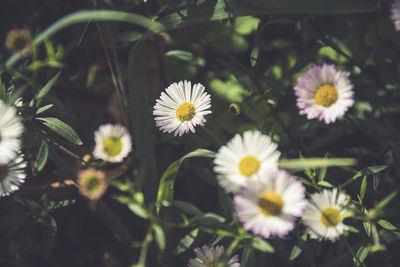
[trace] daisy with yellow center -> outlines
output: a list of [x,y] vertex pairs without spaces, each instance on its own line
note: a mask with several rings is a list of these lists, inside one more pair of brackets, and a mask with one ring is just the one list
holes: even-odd
[[155,115],[156,126],[160,128],[161,131],[170,133],[174,132],[175,136],[179,134],[179,136],[189,132],[189,130],[194,133],[196,125],[204,125],[205,120],[204,116],[211,113],[209,109],[211,106],[210,101],[211,103],[210,95],[206,93],[203,85],[199,83],[192,86],[190,81],[181,81],[178,83],[173,83],[163,92],[161,94],[160,98],[156,100],[156,105],[154,106],[153,115]]
[[336,119],[342,117],[347,110],[354,104],[353,95],[353,86],[348,78],[351,73],[344,71],[337,71],[334,65],[323,64],[323,66],[315,65],[304,74],[298,78],[298,82],[294,89],[297,97],[297,105],[300,110],[301,115],[307,114],[307,119],[312,119],[316,118],[321,121],[323,120],[326,124],[332,123],[336,121]]
[[312,194],[311,200],[306,209],[303,216],[303,222],[308,227],[308,231],[311,238],[322,240],[323,239],[334,241],[339,238],[348,227],[342,223],[343,218],[346,211],[345,206],[348,202],[344,193],[337,193],[337,189],[330,190],[332,191],[327,190],[317,193]]
[[107,124],[99,127],[99,128],[95,133],[95,147],[93,153],[94,158],[101,159],[108,161],[113,163],[122,162],[125,157],[130,153],[132,148],[131,139],[129,133],[125,127],[118,125]]
[[27,164],[24,160],[23,155],[17,155],[15,158],[6,163],[0,163],[0,196],[3,197],[7,196],[11,193],[19,189],[20,185],[25,182],[26,175],[25,170]]
[[78,183],[81,194],[85,196],[91,200],[95,200],[100,198],[105,192],[108,186],[104,172],[92,168],[78,172]]
[[277,170],[271,171],[265,170],[246,182],[245,185],[241,187],[239,193],[235,196],[234,201],[238,217],[243,224],[245,229],[252,231],[255,235],[259,235],[268,238],[272,236],[284,237],[294,228],[296,217],[300,217],[303,213],[303,211],[307,204],[305,197],[305,189],[301,182],[287,172],[282,170]]
[[280,156],[280,152],[276,150],[278,146],[270,140],[272,139],[258,131],[245,131],[242,136],[238,134],[224,146],[221,147],[218,152],[214,161],[215,166],[214,170],[218,175],[217,177],[221,186],[225,188],[229,192],[237,192],[240,186],[242,185],[250,178],[254,175],[265,169],[273,170],[278,168],[278,160]]
[[[195,248],[194,251],[196,253],[197,257],[196,259],[190,259],[189,262],[188,267],[215,267],[218,266],[216,265],[221,263],[221,258],[220,258],[224,251],[224,246],[208,247],[207,245],[203,245],[202,248]],[[239,259],[238,255],[234,255],[229,261],[225,261],[223,266],[230,267],[240,267]]]

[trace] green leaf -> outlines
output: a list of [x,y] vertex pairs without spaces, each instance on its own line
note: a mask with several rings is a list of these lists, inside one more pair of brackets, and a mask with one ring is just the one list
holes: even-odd
[[54,104],[49,104],[44,106],[43,106],[37,109],[36,114],[37,115],[42,113],[46,111],[54,106]]
[[183,252],[190,248],[190,247],[196,239],[198,235],[199,231],[199,229],[197,228],[193,230],[189,233],[190,234],[185,235],[180,241],[174,252],[175,255],[181,254]]
[[371,237],[371,224],[373,224],[369,221],[365,222],[363,222],[363,224],[365,231],[369,237],[370,235]]
[[51,89],[53,87],[57,80],[60,75],[60,72],[59,72],[51,78],[44,86],[40,89],[35,97],[35,98],[30,101],[29,106],[32,107],[33,107],[34,103],[34,99],[36,99],[37,103],[42,98],[47,95],[47,94]]
[[203,212],[197,208],[197,207],[190,203],[181,201],[173,201],[174,205],[181,210],[189,214],[196,216],[202,216],[203,214]]
[[155,240],[158,247],[161,251],[164,251],[165,249],[166,243],[166,239],[165,234],[163,230],[159,225],[155,224],[153,224],[153,228]]
[[324,187],[331,188],[333,187],[333,185],[326,181],[319,181],[317,184]]
[[48,154],[49,150],[48,149],[48,145],[46,141],[44,140],[42,140],[41,147],[40,145],[39,151],[37,155],[36,162],[36,166],[35,166],[38,171],[41,171],[44,167],[46,164],[48,158]]
[[77,133],[70,126],[58,119],[53,117],[47,117],[43,118],[35,118],[38,120],[42,121],[44,125],[51,129],[66,139],[77,145],[81,145],[83,144]]
[[218,198],[222,208],[224,216],[229,219],[235,212],[235,208],[232,200],[229,196],[224,189],[218,188]]
[[366,174],[363,178],[362,183],[361,181],[360,194],[360,198],[362,201],[365,195],[367,184],[367,177]]
[[382,227],[387,230],[393,231],[397,230],[397,227],[392,224],[388,221],[383,219],[380,219],[377,223]]
[[375,174],[380,172],[385,169],[389,167],[390,166],[384,165],[380,165],[382,166],[371,166],[367,168],[371,173],[375,173]]
[[306,244],[307,238],[307,233],[305,233],[294,246],[291,252],[289,257],[289,261],[292,261],[298,257],[302,252],[304,247],[307,243]]
[[4,101],[5,103],[7,100],[7,95],[6,91],[7,91],[5,87],[4,86],[2,79],[1,72],[0,74],[0,99]]
[[[368,245],[364,246],[361,246],[358,250],[356,254],[356,256],[361,263],[364,262],[370,251],[370,246]],[[356,265],[359,263],[357,262],[359,261],[355,260]]]
[[386,207],[387,203],[388,205],[390,201],[394,199],[393,198],[397,195],[398,191],[395,191],[393,192],[381,201],[376,205],[375,209],[379,211],[380,210]]
[[138,204],[134,203],[131,203],[127,205],[130,210],[138,216],[145,219],[148,219],[150,216],[148,212],[148,211]]
[[335,166],[351,166],[356,164],[357,162],[355,159],[351,158],[303,158],[301,159],[283,159],[279,161],[279,167],[287,169],[300,170],[302,170],[312,168],[319,168]]
[[274,252],[274,248],[265,240],[259,237],[254,237],[251,243],[252,247],[263,252],[268,253],[272,253]]
[[174,186],[176,175],[179,170],[182,163],[185,159],[193,157],[202,157],[215,158],[215,152],[209,150],[203,149],[198,149],[194,151],[187,154],[176,161],[169,166],[162,176],[160,182],[158,189],[158,194],[157,199],[159,202],[163,200],[169,201],[173,200],[174,190]]

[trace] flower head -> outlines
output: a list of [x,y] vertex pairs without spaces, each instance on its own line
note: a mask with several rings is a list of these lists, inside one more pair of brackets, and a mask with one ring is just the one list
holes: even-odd
[[25,169],[27,164],[24,160],[23,155],[17,155],[17,157],[11,160],[7,163],[0,163],[0,196],[2,197],[7,196],[11,193],[19,189],[20,185],[25,181],[26,176]]
[[400,0],[393,0],[391,7],[391,17],[394,23],[396,31],[400,31]]
[[342,117],[347,110],[354,104],[353,95],[353,86],[348,78],[351,73],[344,71],[337,71],[334,65],[323,64],[322,66],[315,65],[304,74],[298,78],[298,82],[294,89],[297,97],[297,106],[300,110],[301,115],[307,114],[307,119],[312,119],[316,118],[321,121],[324,120],[325,124],[333,123],[338,118]]
[[[207,245],[203,245],[202,248],[195,248],[194,251],[196,253],[197,257],[196,259],[190,259],[189,262],[188,267],[215,267],[216,263],[220,263],[221,262],[221,258],[220,258],[224,251],[224,246],[208,247]],[[229,267],[240,267],[239,258],[236,254],[235,256],[231,258],[227,263],[226,261],[224,266]]]
[[7,34],[5,43],[5,47],[10,51],[14,53],[18,53],[22,56],[27,56],[31,53],[32,37],[29,31],[25,29],[13,29]]
[[105,173],[102,171],[91,168],[79,172],[78,175],[78,181],[80,192],[85,196],[91,200],[99,199],[105,192],[108,186],[107,181],[106,183]]
[[99,127],[99,128],[95,133],[95,147],[93,152],[93,156],[98,159],[102,159],[113,163],[122,162],[125,157],[130,153],[132,148],[130,135],[126,128],[120,125],[105,124]]
[[20,139],[19,139],[24,129],[20,119],[15,108],[6,104],[0,100],[0,163],[5,163],[12,159],[16,157],[17,152],[20,148],[21,143]]
[[274,170],[278,168],[278,160],[280,156],[280,152],[276,150],[277,145],[270,140],[272,139],[258,131],[245,131],[242,136],[237,133],[226,145],[221,147],[218,152],[214,161],[215,166],[214,171],[219,174],[217,177],[221,186],[225,188],[228,191],[237,192],[240,186],[244,184],[248,179],[266,169]]
[[342,223],[343,217],[346,210],[344,207],[348,202],[344,193],[338,193],[336,188],[332,190],[324,190],[321,192],[312,194],[311,199],[303,215],[303,222],[308,228],[309,234],[311,238],[320,240],[325,239],[335,241],[348,227]]
[[273,236],[277,236],[282,237],[288,234],[294,227],[296,218],[301,216],[307,203],[305,196],[305,189],[301,182],[287,172],[282,170],[276,170],[274,171],[264,171],[257,175],[254,179],[250,179],[246,182],[245,186],[241,187],[239,193],[235,196],[234,201],[239,220],[243,223],[246,230],[250,230],[256,235],[260,235],[266,238]]
[[181,81],[178,83],[173,83],[163,92],[161,94],[160,98],[156,100],[156,105],[154,106],[153,115],[155,115],[156,126],[160,128],[161,131],[170,133],[173,132],[175,136],[179,134],[179,136],[189,132],[189,130],[194,133],[196,125],[204,125],[205,120],[204,116],[211,113],[209,109],[211,106],[210,101],[211,103],[210,95],[206,93],[203,85],[199,83],[193,85],[193,89],[190,81]]

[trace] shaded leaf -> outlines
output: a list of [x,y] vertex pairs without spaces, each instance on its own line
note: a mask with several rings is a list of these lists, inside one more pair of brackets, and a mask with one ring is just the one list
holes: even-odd
[[83,144],[77,133],[70,126],[58,119],[53,117],[47,117],[43,118],[36,118],[37,120],[42,121],[43,124],[57,133],[66,139],[77,145],[81,145]]
[[181,254],[181,253],[186,251],[191,246],[198,236],[199,230],[197,227],[196,229],[192,230],[189,234],[185,235],[180,241],[174,252],[175,254],[176,255]]

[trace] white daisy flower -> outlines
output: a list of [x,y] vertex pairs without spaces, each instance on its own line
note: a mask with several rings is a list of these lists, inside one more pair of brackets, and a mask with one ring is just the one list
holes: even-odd
[[205,88],[202,84],[198,83],[191,87],[191,81],[181,81],[178,83],[173,83],[163,92],[161,94],[160,98],[156,100],[156,105],[154,106],[153,115],[155,115],[156,126],[160,128],[161,131],[170,133],[173,132],[175,136],[179,134],[179,136],[189,132],[189,130],[194,133],[195,129],[194,127],[198,124],[202,126],[204,125],[205,120],[204,116],[211,113],[209,109],[211,106],[211,100],[210,95],[205,92]]
[[345,193],[338,193],[336,188],[332,190],[324,190],[321,192],[312,194],[311,199],[303,215],[303,222],[308,228],[309,234],[311,238],[320,240],[325,239],[335,241],[349,227],[342,223],[343,218],[346,211],[344,207],[348,202]]
[[16,155],[18,156],[7,163],[0,163],[0,196],[3,197],[7,196],[11,193],[19,189],[20,185],[25,182],[26,175],[25,170],[27,164],[24,160],[23,155]]
[[[189,262],[188,267],[214,267],[216,263],[220,263],[221,259],[220,258],[224,251],[224,246],[208,247],[207,245],[203,245],[202,248],[195,248],[194,251],[196,253],[197,257],[196,259],[190,259]],[[239,255],[235,255],[223,266],[230,267],[240,267],[239,259]]]
[[307,204],[305,197],[305,189],[301,182],[287,172],[282,170],[268,171],[266,170],[246,182],[245,186],[241,187],[239,192],[234,198],[236,209],[239,220],[243,223],[246,230],[251,230],[255,235],[259,235],[268,238],[272,236],[284,237],[294,228],[296,217],[300,217],[303,213],[303,211]]
[[325,124],[333,123],[338,118],[342,117],[347,110],[354,104],[353,95],[353,86],[348,77],[351,73],[344,71],[337,71],[334,65],[323,64],[323,66],[315,65],[304,74],[298,78],[298,82],[294,89],[297,97],[297,106],[300,110],[301,115],[307,114],[307,119],[312,119],[316,118],[321,121],[324,120]]
[[400,0],[395,0],[392,2],[391,11],[391,17],[394,23],[396,31],[400,31]]
[[278,169],[278,160],[280,156],[280,152],[276,150],[277,146],[274,142],[272,142],[270,137],[265,135],[258,131],[245,131],[243,137],[237,133],[226,145],[221,147],[218,152],[214,161],[215,166],[214,171],[219,174],[217,177],[221,186],[231,192],[237,192],[240,186],[244,184],[248,179],[254,175],[259,173],[265,169]]
[[105,124],[99,127],[99,128],[95,133],[95,147],[93,153],[94,158],[101,159],[106,161],[115,163],[122,162],[125,157],[130,153],[132,149],[131,140],[130,134],[126,128],[120,125]]
[[0,100],[0,162],[5,163],[9,161],[17,156],[17,152],[20,148],[21,144],[20,137],[22,133],[24,128],[15,108],[6,104]]

